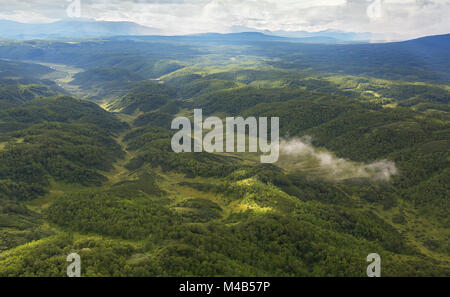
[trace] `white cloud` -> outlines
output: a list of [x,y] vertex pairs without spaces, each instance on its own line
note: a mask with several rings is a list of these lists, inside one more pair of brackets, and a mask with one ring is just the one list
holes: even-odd
[[377,181],[389,181],[391,177],[399,173],[394,162],[385,160],[378,161],[368,164],[359,163],[339,158],[330,152],[322,149],[315,148],[311,143],[311,137],[305,137],[300,139],[283,140],[280,144],[280,157],[279,166],[292,170],[299,170],[312,172],[326,178],[334,180],[340,180],[352,178],[365,178]]
[[57,21],[58,19],[51,18],[41,14],[35,12],[17,11],[12,11],[8,13],[0,12],[0,19],[14,21],[24,23],[45,23]]
[[[261,30],[314,31],[330,29],[353,32],[372,32],[391,39],[416,37],[426,35],[448,33],[450,29],[450,19],[448,15],[450,8],[450,0],[165,0],[81,0],[83,17],[114,21],[131,21],[153,27],[160,28],[167,34],[184,34],[206,32],[230,32],[232,26],[255,28]],[[69,3],[65,0],[24,0],[12,1],[0,0],[0,17],[29,22],[43,22],[66,17],[65,9]]]

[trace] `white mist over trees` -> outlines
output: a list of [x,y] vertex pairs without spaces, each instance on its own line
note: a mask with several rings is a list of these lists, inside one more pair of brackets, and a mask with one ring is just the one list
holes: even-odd
[[312,145],[310,136],[299,138],[295,138],[288,140],[284,140],[280,143],[281,163],[283,167],[299,170],[307,170],[312,168],[329,178],[339,180],[349,178],[367,178],[380,181],[389,181],[392,176],[399,173],[394,162],[386,160],[382,160],[367,164],[359,163],[337,157],[332,153],[325,150],[316,148]]

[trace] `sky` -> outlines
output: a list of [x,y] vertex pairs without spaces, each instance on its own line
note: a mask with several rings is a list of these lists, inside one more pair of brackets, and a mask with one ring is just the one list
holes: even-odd
[[312,31],[335,30],[347,32],[369,32],[385,40],[407,39],[429,35],[445,34],[450,32],[450,0],[119,0],[0,0],[0,19],[4,19],[30,23],[39,23],[79,17],[107,21],[129,21],[150,27],[161,29],[163,34],[170,35],[192,34],[209,32],[228,33],[237,27],[259,30],[282,31]]

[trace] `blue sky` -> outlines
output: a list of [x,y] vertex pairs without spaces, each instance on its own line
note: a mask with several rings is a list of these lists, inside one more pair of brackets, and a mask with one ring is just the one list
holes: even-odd
[[405,39],[428,35],[450,33],[450,0],[120,0],[0,0],[0,18],[30,23],[54,21],[67,18],[67,7],[80,1],[80,17],[111,21],[131,21],[147,26],[161,29],[164,34],[188,34],[206,32],[217,32],[224,33],[231,32],[233,27],[254,28],[260,30],[308,31],[333,30],[352,32],[370,32],[387,40]]

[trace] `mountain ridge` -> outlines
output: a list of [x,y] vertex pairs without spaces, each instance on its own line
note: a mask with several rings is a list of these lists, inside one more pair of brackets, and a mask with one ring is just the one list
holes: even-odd
[[406,42],[412,40],[421,40],[425,38],[436,36],[445,36],[450,34],[432,35],[411,39],[395,41],[383,41],[380,37],[375,34],[364,32],[347,32],[335,30],[326,30],[314,32],[303,31],[263,30],[246,27],[232,27],[231,32],[227,33],[210,32],[182,35],[164,35],[162,29],[158,28],[141,25],[137,23],[126,21],[100,21],[89,19],[77,18],[79,19],[65,19],[47,23],[24,23],[15,21],[0,19],[0,39],[16,39],[20,40],[39,39],[65,39],[78,38],[109,37],[155,36],[169,38],[217,37],[226,38],[248,37],[255,39],[288,40],[306,43],[327,43],[331,44],[336,43],[385,43]]
[[157,34],[161,32],[159,29],[152,28],[144,26],[131,22],[94,21],[89,19],[68,19],[50,23],[30,24],[6,20],[0,20],[0,36],[15,39],[36,39],[59,38],[70,38],[91,37],[102,36],[127,35],[144,35]]

